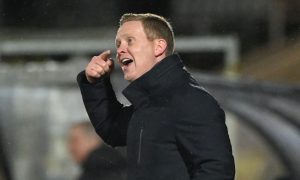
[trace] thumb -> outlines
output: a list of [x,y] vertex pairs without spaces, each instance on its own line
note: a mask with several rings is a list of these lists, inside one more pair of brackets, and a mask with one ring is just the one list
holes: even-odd
[[110,73],[114,68],[114,62],[112,58],[108,58],[108,60],[106,61],[108,65],[110,68]]
[[112,58],[108,58],[107,61],[106,61],[109,66],[115,65],[114,64],[114,60]]

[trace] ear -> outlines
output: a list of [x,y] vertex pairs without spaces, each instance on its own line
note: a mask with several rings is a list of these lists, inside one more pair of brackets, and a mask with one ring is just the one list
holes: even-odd
[[167,43],[165,39],[155,39],[154,41],[155,47],[154,52],[156,57],[158,57],[164,54],[165,54],[167,47]]

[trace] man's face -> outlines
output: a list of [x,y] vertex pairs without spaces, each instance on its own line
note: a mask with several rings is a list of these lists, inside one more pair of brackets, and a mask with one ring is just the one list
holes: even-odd
[[124,23],[119,29],[117,33],[116,37],[117,57],[123,71],[124,75],[124,79],[132,82],[141,76],[152,68],[157,62],[155,55],[155,45],[154,41],[148,40],[143,27],[142,22],[138,21],[130,21]]
[[69,150],[72,157],[77,163],[81,163],[85,160],[92,148],[91,143],[91,138],[87,137],[88,136],[84,134],[86,133],[81,129],[83,128],[75,127],[70,130],[68,145]]

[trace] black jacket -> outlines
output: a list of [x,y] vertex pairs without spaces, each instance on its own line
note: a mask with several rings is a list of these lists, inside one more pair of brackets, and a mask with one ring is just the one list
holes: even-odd
[[82,172],[78,179],[79,180],[125,180],[126,176],[126,161],[125,159],[119,152],[112,148],[105,145],[102,145],[102,146],[96,149],[90,153],[85,161],[83,162],[82,167]]
[[171,55],[164,59],[149,71],[136,80],[131,83],[123,92],[124,96],[133,104],[130,106],[124,106],[118,102],[116,98],[108,77],[102,78],[95,84],[88,84],[83,71],[78,76],[78,82],[81,90],[84,103],[90,119],[98,134],[109,144],[113,146],[122,146],[127,145],[128,169],[128,180],[230,180],[234,179],[235,170],[230,141],[225,123],[225,116],[223,111],[213,97],[203,90],[185,69],[180,59],[177,55]]

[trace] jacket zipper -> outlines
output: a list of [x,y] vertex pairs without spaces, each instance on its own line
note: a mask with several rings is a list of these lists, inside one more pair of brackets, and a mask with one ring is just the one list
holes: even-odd
[[142,143],[143,130],[143,126],[140,131],[139,138],[139,148],[138,155],[138,159],[137,163],[139,164],[141,160],[141,153],[142,145],[141,147]]

